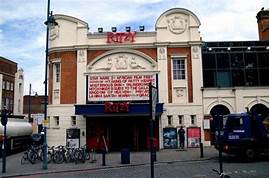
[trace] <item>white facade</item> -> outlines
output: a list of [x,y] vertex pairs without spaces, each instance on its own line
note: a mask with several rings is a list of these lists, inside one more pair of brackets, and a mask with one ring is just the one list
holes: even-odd
[[19,68],[15,75],[14,92],[14,107],[13,112],[14,110],[14,115],[23,115],[23,101],[24,85],[24,76],[23,69]]

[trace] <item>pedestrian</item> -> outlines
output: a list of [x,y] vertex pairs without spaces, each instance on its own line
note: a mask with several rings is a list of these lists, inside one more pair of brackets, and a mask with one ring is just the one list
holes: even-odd
[[182,126],[181,126],[179,130],[178,131],[179,140],[180,146],[180,150],[185,150],[185,145],[184,147],[185,139],[185,131]]

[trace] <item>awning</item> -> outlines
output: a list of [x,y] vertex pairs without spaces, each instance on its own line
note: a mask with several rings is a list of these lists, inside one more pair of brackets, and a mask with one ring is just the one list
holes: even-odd
[[[93,116],[124,116],[149,116],[150,114],[150,110],[149,103],[129,103],[128,110],[129,111],[123,112],[106,112],[105,109],[105,104],[91,104],[75,105],[75,113],[76,115]],[[163,103],[157,103],[156,108],[156,116],[158,116],[162,114],[163,112]]]

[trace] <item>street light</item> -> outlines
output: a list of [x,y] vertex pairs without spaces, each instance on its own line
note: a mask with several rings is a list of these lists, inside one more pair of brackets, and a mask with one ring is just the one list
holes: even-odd
[[[49,28],[52,26],[58,25],[58,24],[55,20],[52,14],[52,12],[50,12],[50,0],[48,0],[47,9],[47,19],[45,23],[46,27],[46,42],[45,59],[45,78],[44,82],[45,88],[45,95],[44,100],[45,98],[44,109],[44,118],[46,121],[47,117],[47,106],[48,102],[47,93],[47,75],[48,57],[48,48],[49,32]],[[43,151],[44,155],[43,153],[44,158],[43,161],[43,166],[42,164],[43,169],[47,169],[47,131],[45,126],[43,129],[44,134]]]
[[33,96],[37,97],[38,96],[37,92],[34,92],[31,87],[31,82],[29,85],[29,92],[28,105],[29,103],[28,108],[28,122],[31,123],[33,122],[33,120],[31,116],[31,94],[35,93],[35,95]]

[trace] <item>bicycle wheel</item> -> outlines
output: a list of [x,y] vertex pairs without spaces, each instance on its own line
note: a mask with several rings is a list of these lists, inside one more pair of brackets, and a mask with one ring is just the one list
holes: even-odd
[[60,164],[63,163],[64,159],[62,154],[60,153],[55,153],[53,157],[53,159],[56,164]]
[[52,159],[52,155],[51,152],[48,152],[47,157],[47,162],[50,163]]
[[90,160],[90,152],[85,152],[85,160]]
[[34,151],[30,151],[28,154],[28,158],[31,163],[34,164],[36,161],[38,157],[38,154],[35,152]]

